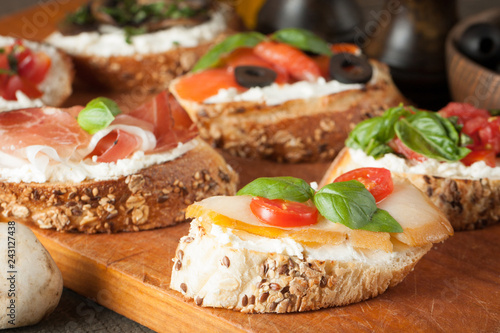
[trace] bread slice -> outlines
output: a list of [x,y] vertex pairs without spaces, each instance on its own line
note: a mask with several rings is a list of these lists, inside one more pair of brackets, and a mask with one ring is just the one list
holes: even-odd
[[[78,45],[80,40],[85,44],[94,37],[80,39],[80,36],[65,36],[57,31],[47,37],[46,41],[70,54],[74,61],[78,77],[93,85],[98,85],[114,91],[133,91],[137,93],[152,93],[159,92],[167,88],[172,79],[189,71],[203,54],[214,44],[223,39],[237,28],[237,21],[234,12],[222,4],[218,11],[224,18],[227,26],[222,30],[217,32],[213,38],[207,39],[208,31],[202,31],[198,42],[189,46],[175,46],[171,48],[161,47],[172,42],[158,37],[152,51],[146,52],[138,52],[122,55],[120,51],[120,45],[126,41],[122,35],[119,45],[115,41],[108,45],[103,45],[103,50],[107,48],[108,52],[93,52]],[[136,36],[140,38],[146,37],[152,39],[158,32]],[[138,44],[137,48],[145,47],[141,44]]]
[[407,172],[396,170],[395,164],[389,165],[368,157],[362,151],[356,151],[356,154],[364,155],[366,163],[362,163],[353,159],[353,151],[349,148],[345,148],[337,157],[330,167],[320,184],[324,185],[332,181],[339,175],[345,172],[362,166],[383,167],[390,169],[393,176],[407,179],[428,196],[433,203],[445,214],[455,231],[476,229],[498,223],[500,219],[500,179],[484,177],[477,178],[453,176],[442,176],[433,171]]
[[290,100],[278,105],[269,105],[259,102],[198,103],[180,98],[176,91],[176,84],[180,78],[173,81],[169,88],[196,123],[204,139],[235,156],[250,158],[269,159],[281,162],[306,162],[329,161],[340,151],[348,134],[357,123],[365,119],[382,114],[386,107],[393,106],[405,101],[392,80],[387,66],[372,59],[371,63],[377,78],[361,89],[354,89],[319,97]]
[[[36,52],[41,51],[48,55],[51,59],[51,66],[45,79],[40,83],[39,88],[43,94],[41,98],[32,100],[23,94],[19,94],[20,98],[16,101],[9,101],[0,97],[0,111],[26,108],[33,107],[39,107],[44,105],[51,106],[60,106],[72,94],[72,84],[74,76],[74,71],[71,59],[68,55],[47,44],[23,40],[23,44],[30,49]],[[0,47],[12,45],[16,40],[15,38],[3,36],[0,36]]]
[[305,227],[284,227],[262,223],[250,209],[251,196],[215,197],[205,199],[188,207],[186,215],[194,218],[188,235],[181,239],[175,255],[170,287],[202,306],[227,308],[243,312],[258,313],[274,312],[279,313],[306,311],[358,302],[378,295],[401,282],[425,253],[432,247],[432,243],[442,242],[454,232],[442,213],[418,190],[407,181],[398,179],[394,183],[394,191],[376,206],[389,213],[404,228],[402,233],[374,232],[349,228],[339,223],[334,223],[320,216],[316,224]]
[[302,258],[295,256],[232,247],[228,244],[222,245],[199,224],[198,220],[193,220],[188,236],[181,238],[174,260],[171,282],[171,288],[180,292],[200,306],[226,308],[247,313],[283,313],[309,311],[328,307],[341,306],[365,300],[376,296],[401,282],[424,254],[430,250],[431,244],[415,247],[399,244],[388,262],[374,262],[331,260],[315,260],[306,255]]
[[76,231],[88,233],[130,231],[137,231],[169,226],[184,221],[186,207],[195,201],[212,195],[235,194],[238,176],[218,153],[202,140],[196,137],[196,147],[176,159],[147,167],[136,173],[107,180],[86,180],[80,183],[64,182],[38,183],[19,183],[0,181],[0,200],[1,214],[3,219],[25,222],[32,222],[42,228],[53,228],[59,231]]

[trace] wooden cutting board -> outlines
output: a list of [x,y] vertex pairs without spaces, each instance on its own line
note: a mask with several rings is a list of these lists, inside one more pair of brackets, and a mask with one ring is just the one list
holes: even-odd
[[[394,332],[399,331],[426,332],[438,331],[483,332],[500,332],[500,225],[483,230],[458,233],[443,244],[435,245],[403,282],[377,298],[348,306],[298,314],[276,315],[246,315],[228,310],[197,307],[192,301],[185,301],[180,294],[169,289],[172,260],[179,238],[187,233],[188,225],[183,224],[165,229],[135,233],[93,235],[67,234],[31,227],[35,233],[52,255],[63,274],[65,286],[121,314],[157,331],[191,332],[195,330],[225,332],[287,332],[374,331]],[[0,20],[0,33],[38,40],[50,33],[66,11],[74,9],[83,0],[49,2]],[[228,161],[240,172],[243,184],[259,176],[294,175],[310,181],[319,179],[326,168],[327,164],[303,165],[282,165],[269,162],[255,162],[228,157]],[[104,93],[76,85],[74,94],[66,104],[83,104],[91,98]],[[103,94],[124,101],[126,96]]]

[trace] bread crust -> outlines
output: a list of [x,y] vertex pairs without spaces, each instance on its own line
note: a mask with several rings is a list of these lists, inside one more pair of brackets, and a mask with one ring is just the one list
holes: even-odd
[[359,261],[355,262],[332,260],[323,261],[272,253],[261,252],[240,248],[236,249],[225,245],[221,246],[194,219],[189,235],[182,238],[176,251],[171,280],[171,288],[180,292],[187,298],[192,300],[199,306],[228,308],[246,313],[277,313],[300,312],[350,304],[374,297],[382,293],[388,288],[399,284],[413,268],[420,258],[432,247],[431,243],[421,247],[405,247],[389,262],[381,264],[371,264]]
[[[429,174],[419,174],[395,172],[391,170],[392,176],[408,179],[419,189],[426,194],[430,199],[446,216],[455,231],[470,230],[479,229],[500,222],[500,180],[484,178],[478,179],[464,179],[449,177],[434,176]],[[345,148],[332,164],[326,173],[324,178],[321,182],[323,185],[330,182],[338,175],[345,172],[362,166],[353,162],[349,152],[349,148]]]
[[249,102],[238,102],[211,104],[196,103],[179,98],[175,87],[177,80],[173,81],[169,88],[197,124],[201,135],[205,140],[235,156],[250,158],[269,159],[281,162],[307,162],[330,161],[342,148],[347,135],[358,122],[371,117],[381,115],[386,108],[406,101],[393,83],[387,66],[376,61],[371,62],[380,75],[377,82],[368,84],[365,89],[351,90],[316,98],[291,100],[278,105],[268,106],[261,103]]
[[203,141],[197,138],[198,142],[196,147],[176,159],[148,167],[137,173],[115,179],[98,181],[86,180],[80,183],[20,183],[0,182],[0,208],[2,219],[34,223],[41,228],[53,228],[59,231],[74,231],[91,233],[147,230],[176,224],[185,220],[185,210],[188,205],[203,198],[216,195],[231,195],[235,193],[238,176],[219,154]]

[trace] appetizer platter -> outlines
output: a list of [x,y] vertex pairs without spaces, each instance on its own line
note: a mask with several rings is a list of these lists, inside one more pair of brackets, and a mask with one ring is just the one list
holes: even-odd
[[[497,255],[500,250],[500,225],[494,225],[487,228],[468,232],[458,232],[442,243],[453,231],[445,226],[436,239],[419,245],[424,251],[404,269],[407,278],[381,282],[383,286],[366,296],[352,298],[349,305],[322,309],[318,306],[305,307],[306,312],[283,314],[249,314],[231,310],[206,307],[196,297],[186,301],[181,285],[171,287],[171,274],[179,264],[179,241],[189,234],[190,223],[182,223],[171,227],[133,232],[87,234],[66,232],[40,228],[32,221],[22,221],[30,227],[51,255],[62,273],[64,286],[156,331],[164,332],[173,331],[187,332],[198,330],[225,332],[268,332],[369,331],[383,330],[388,332],[405,330],[422,331],[497,331],[500,327],[500,301],[498,297],[498,286],[500,282],[500,263]],[[319,182],[329,167],[329,162],[285,164],[267,160],[252,160],[222,152],[227,162],[239,174],[240,188],[258,177],[290,176],[302,178],[307,182]],[[56,4],[57,9],[46,24],[37,27],[29,37],[33,40],[42,40],[54,31],[58,22],[70,11],[75,10],[83,1],[65,3],[45,3],[24,12],[3,19],[0,23],[0,34],[20,37],[27,32],[22,17],[30,19],[37,13],[44,12],[44,6]],[[100,91],[77,83],[72,94],[62,107],[87,104],[92,99],[103,95]],[[104,94],[117,102],[119,106],[129,111],[155,96],[150,94],[128,95],[118,92]],[[277,312],[278,305],[266,304],[267,311],[249,311],[250,296],[244,301],[244,295],[237,303],[246,306],[247,312]],[[237,262],[223,261],[205,263],[229,267]],[[190,214],[199,218],[204,212],[193,208]],[[414,268],[415,263],[425,251],[429,251]],[[404,201],[413,201],[412,197],[404,199],[402,213],[405,216]],[[342,305],[331,302],[327,306]],[[401,185],[397,180],[396,189]],[[385,291],[388,285],[394,286]]]

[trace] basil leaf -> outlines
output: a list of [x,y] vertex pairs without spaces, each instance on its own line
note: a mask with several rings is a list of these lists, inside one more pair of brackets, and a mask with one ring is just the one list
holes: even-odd
[[229,53],[238,48],[243,47],[253,47],[262,41],[266,39],[265,35],[257,32],[243,32],[230,36],[220,43],[211,48],[195,65],[192,70],[194,72],[216,66],[220,59],[222,55]]
[[320,189],[315,195],[313,200],[320,214],[331,221],[340,223],[352,229],[360,229],[369,223],[377,208],[373,195],[367,190],[363,184],[355,180],[350,181],[331,183]]
[[11,71],[17,74],[18,70],[18,61],[14,54],[14,52],[7,54],[8,65],[11,70]]
[[77,121],[81,128],[88,132],[88,133],[93,134],[109,126],[110,123],[114,120],[115,116],[122,112],[121,110],[115,102],[110,99],[102,97],[100,97],[90,101],[85,108],[80,111],[77,118]]
[[500,109],[492,109],[488,110],[492,117],[493,116],[500,116]]
[[377,209],[373,215],[370,222],[366,225],[359,229],[370,231],[379,232],[402,233],[403,229],[399,223],[386,211],[381,209]]
[[451,122],[435,113],[431,112],[420,111],[406,118],[400,119],[396,124],[395,128],[396,134],[408,148],[427,157],[442,161],[457,161],[465,157],[471,150],[460,146],[460,138],[459,134]]
[[394,151],[386,144],[395,137],[395,133],[394,126],[398,120],[402,117],[412,114],[402,106],[404,105],[400,105],[397,107],[391,108],[384,112],[383,116],[376,117],[362,121],[350,132],[345,144],[349,147],[357,149],[361,149],[368,155],[377,158]]
[[296,28],[286,28],[278,31],[271,35],[271,39],[275,40],[279,42],[285,43],[305,51],[309,51],[318,54],[326,55],[330,56],[333,54],[327,42],[318,36],[311,32],[307,30]]
[[313,199],[314,191],[308,183],[302,179],[291,177],[261,177],[263,178],[258,178],[248,184],[238,191],[237,195],[250,195],[268,198],[269,199],[281,199],[298,202],[304,202],[308,200]]

